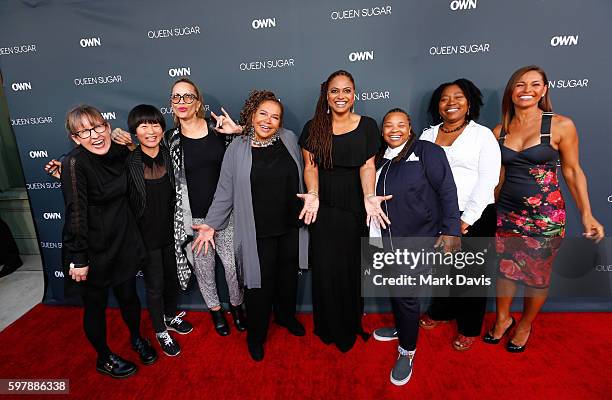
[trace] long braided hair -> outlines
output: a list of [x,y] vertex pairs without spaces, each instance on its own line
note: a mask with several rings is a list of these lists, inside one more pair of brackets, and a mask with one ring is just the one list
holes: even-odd
[[324,168],[329,169],[333,167],[332,156],[332,138],[333,134],[332,119],[327,99],[327,94],[330,82],[337,76],[345,76],[350,80],[354,89],[355,85],[353,76],[348,72],[344,70],[339,70],[332,73],[321,85],[319,98],[316,107],[315,112],[309,127],[309,135],[306,144],[311,153],[311,161],[320,165]]

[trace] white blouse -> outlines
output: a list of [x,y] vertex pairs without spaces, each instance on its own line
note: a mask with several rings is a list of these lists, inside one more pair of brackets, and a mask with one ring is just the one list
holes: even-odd
[[[470,225],[474,224],[481,216],[486,206],[494,202],[494,190],[499,180],[501,165],[501,154],[498,142],[490,129],[471,120],[464,130],[450,146],[441,146],[445,152],[451,168],[457,189],[459,207],[462,212],[461,220]],[[439,130],[441,124],[425,129],[419,139],[435,143]]]

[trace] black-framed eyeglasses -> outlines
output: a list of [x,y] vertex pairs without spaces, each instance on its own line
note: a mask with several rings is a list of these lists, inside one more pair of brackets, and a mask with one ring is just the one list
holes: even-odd
[[71,134],[77,136],[82,139],[86,139],[90,137],[93,130],[97,133],[104,133],[107,128],[108,124],[106,121],[104,123],[96,125],[93,128],[89,129],[84,129],[80,131],[74,132]]
[[198,99],[198,98],[195,94],[187,93],[182,95],[178,94],[175,94],[170,97],[171,101],[173,104],[177,104],[181,102],[181,100],[186,104],[192,104],[194,101]]

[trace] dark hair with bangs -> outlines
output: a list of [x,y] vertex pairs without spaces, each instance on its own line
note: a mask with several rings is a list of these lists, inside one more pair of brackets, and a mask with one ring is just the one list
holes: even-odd
[[165,119],[159,110],[154,106],[146,104],[142,104],[133,108],[129,113],[127,122],[128,124],[128,129],[131,134],[136,134],[136,129],[139,125],[143,123],[158,124],[161,126],[163,131],[165,131],[166,127]]
[[482,94],[478,87],[471,81],[463,77],[452,82],[446,82],[440,85],[432,94],[428,108],[428,112],[432,119],[434,126],[442,122],[443,122],[439,112],[439,103],[443,92],[448,86],[456,85],[461,89],[468,102],[468,111],[466,115],[466,121],[478,120],[480,113],[480,109],[483,104],[482,98]]

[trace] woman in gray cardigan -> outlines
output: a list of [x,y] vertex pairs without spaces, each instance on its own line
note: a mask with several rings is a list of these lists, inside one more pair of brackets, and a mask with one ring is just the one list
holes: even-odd
[[[316,213],[317,200],[316,193],[303,194],[303,163],[300,148],[294,133],[281,127],[282,123],[283,106],[273,93],[268,91],[252,91],[241,113],[241,123],[244,127],[244,134],[233,141],[225,153],[218,184],[212,204],[202,225],[197,226],[198,237],[194,242],[198,252],[203,245],[207,252],[209,243],[214,247],[213,235],[216,230],[223,229],[233,210],[235,222],[234,248],[237,260],[237,268],[245,287],[245,298],[249,322],[247,342],[250,355],[256,361],[262,360],[264,355],[263,344],[266,340],[270,312],[274,309],[276,323],[288,329],[291,334],[302,337],[305,333],[304,326],[295,318],[298,268],[307,268],[308,240],[307,231],[298,217]],[[304,200],[303,208],[299,198]]]

